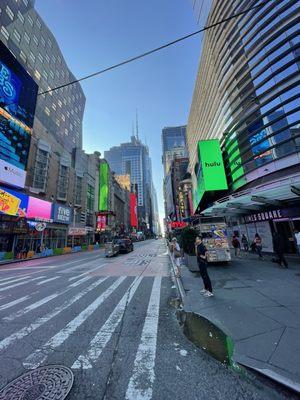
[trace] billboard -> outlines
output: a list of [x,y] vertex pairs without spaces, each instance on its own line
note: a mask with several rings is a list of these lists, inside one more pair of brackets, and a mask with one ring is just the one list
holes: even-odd
[[106,229],[107,225],[107,217],[108,216],[99,214],[97,217],[96,228],[97,231],[104,231]]
[[134,193],[130,193],[130,225],[135,228],[138,226],[137,211],[137,198],[135,194]]
[[109,172],[108,168],[108,164],[105,162],[101,162],[99,168],[99,196],[98,207],[99,211],[108,211],[109,207],[108,201],[109,199],[109,189],[108,172]]
[[0,214],[4,214],[13,216],[26,217],[27,213],[28,201],[29,197],[26,195],[10,189],[6,188],[0,187]]
[[52,203],[41,199],[29,196],[28,206],[27,213],[27,218],[46,220],[51,220],[51,213]]
[[0,182],[8,183],[10,185],[22,188],[25,186],[26,172],[27,163],[29,152],[35,109],[37,96],[38,86],[17,60],[13,56],[0,40]]
[[243,166],[238,142],[236,138],[236,133],[234,132],[231,136],[226,139],[225,149],[228,155],[228,161],[234,189],[236,189],[242,186],[246,183],[246,179],[245,178],[241,179],[235,184],[233,183],[243,176],[245,172]]
[[195,206],[197,206],[201,200],[205,192],[208,192],[228,189],[227,181],[224,166],[223,159],[218,139],[214,139],[210,140],[204,140],[198,142],[198,149],[199,167],[197,175],[197,183],[195,188],[194,186],[194,196]]
[[72,209],[69,207],[64,206],[59,204],[54,203],[53,205],[52,203],[52,218],[54,222],[58,223],[69,224],[71,223],[73,214],[72,213]]

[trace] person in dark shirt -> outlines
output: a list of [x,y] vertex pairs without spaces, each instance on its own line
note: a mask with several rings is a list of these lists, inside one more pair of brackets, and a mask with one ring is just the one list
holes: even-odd
[[273,245],[274,251],[277,257],[276,261],[277,261],[280,266],[284,268],[288,268],[288,264],[284,256],[284,241],[282,237],[279,233],[275,232],[274,231],[273,238]]
[[197,259],[198,265],[203,282],[205,288],[200,291],[201,295],[202,294],[206,297],[212,297],[213,293],[211,281],[207,271],[207,250],[203,242],[201,237],[197,237],[195,243],[195,248]]

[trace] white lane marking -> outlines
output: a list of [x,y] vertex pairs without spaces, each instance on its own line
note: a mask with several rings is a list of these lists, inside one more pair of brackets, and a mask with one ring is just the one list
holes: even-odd
[[111,295],[126,278],[124,275],[117,280],[104,292],[94,301],[85,309],[72,320],[60,331],[49,340],[39,349],[27,357],[23,363],[24,368],[29,369],[35,369],[45,361],[48,355],[54,351],[58,347],[85,322],[86,319],[91,316],[102,303]]
[[73,363],[72,368],[75,369],[81,369],[79,368],[87,369],[92,368],[92,363],[96,361],[100,356],[103,350],[111,338],[115,330],[121,321],[127,305],[130,303],[143,278],[137,277],[131,286],[126,292],[122,298],[100,330],[94,337],[91,341],[89,349],[86,355],[80,355],[77,360]]
[[46,277],[44,276],[40,276],[42,277],[33,278],[35,279],[30,279],[26,281],[24,281],[11,285],[7,286],[3,288],[0,288],[0,292],[7,290],[11,288],[12,288],[26,284]]
[[160,303],[161,277],[156,277],[154,281],[151,294],[140,342],[136,355],[134,363],[133,373],[130,379],[125,398],[127,400],[152,400],[153,385],[155,378],[155,372],[154,374],[156,351],[157,335]]
[[8,321],[12,321],[17,318],[22,316],[27,313],[56,298],[61,295],[65,294],[69,291],[74,287],[84,282],[81,279],[80,281],[74,283],[74,284],[70,285],[66,288],[61,291],[59,291],[32,304],[25,308],[18,311],[14,313],[9,316],[3,318],[3,320]]
[[71,287],[75,287],[88,280],[92,278],[93,277],[87,276],[89,277],[85,277],[76,282],[74,282],[74,283],[69,286]]
[[0,307],[0,311],[8,308],[13,307],[13,306],[25,301],[26,300],[30,298],[30,296],[25,296],[20,298],[5,304],[1,305]]
[[[26,275],[12,276],[5,278],[0,278],[1,282],[2,282],[14,279],[20,277],[25,278],[30,276],[27,274]],[[2,283],[1,284],[2,286]]]
[[0,286],[4,286],[11,283],[17,282],[22,280],[30,278],[28,277],[30,276],[27,276],[19,278],[15,279],[12,279],[8,281],[0,283]]
[[69,307],[89,292],[94,289],[98,286],[103,282],[109,278],[107,277],[98,280],[70,299],[66,301],[60,306],[57,307],[53,310],[44,316],[39,318],[28,326],[23,327],[23,328],[0,341],[0,351],[5,349],[13,343],[18,339],[21,339],[34,331]]
[[50,278],[47,279],[37,283],[37,285],[41,285],[45,283],[48,283],[49,282],[57,279],[61,277],[57,276],[56,277]]
[[68,280],[71,281],[78,278],[82,276],[84,276],[90,273],[102,268],[103,267],[107,265],[105,262],[104,264],[102,264],[92,269],[78,275],[74,277],[69,278]]

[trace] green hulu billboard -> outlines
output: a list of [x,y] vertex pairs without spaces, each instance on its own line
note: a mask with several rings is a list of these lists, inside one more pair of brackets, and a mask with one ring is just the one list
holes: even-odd
[[108,164],[105,162],[101,162],[99,168],[99,200],[98,205],[99,211],[108,211],[109,189]]
[[197,176],[197,187],[194,188],[195,204],[197,206],[206,192],[222,191],[228,189],[227,181],[224,166],[223,158],[218,139],[213,139],[211,140],[204,140],[198,142],[198,150],[199,168]]

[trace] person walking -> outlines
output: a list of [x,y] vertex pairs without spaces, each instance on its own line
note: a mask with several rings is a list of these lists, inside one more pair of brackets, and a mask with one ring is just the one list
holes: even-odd
[[206,297],[210,297],[214,296],[211,282],[207,269],[207,250],[203,242],[201,237],[197,237],[195,243],[195,250],[197,258],[198,265],[203,282],[205,288],[200,291],[201,295],[202,294]]
[[277,232],[274,232],[273,237],[273,248],[277,258],[276,257],[276,261],[280,266],[284,268],[288,268],[288,264],[284,256],[284,244],[282,236]]
[[171,251],[174,262],[176,266],[176,271],[175,276],[180,278],[181,274],[180,268],[181,264],[181,250],[178,242],[176,238],[175,237],[172,239],[171,246]]
[[246,238],[245,234],[242,234],[241,243],[242,241],[243,247],[245,252],[248,252],[249,250],[249,245],[247,237]]
[[235,255],[235,256],[240,257],[240,249],[241,247],[240,242],[237,236],[235,234],[232,239],[232,245],[234,249]]
[[258,233],[256,233],[254,239],[255,249],[259,257],[259,259],[263,260],[262,251],[262,239]]
[[300,234],[299,230],[296,229],[294,232],[296,243],[298,255],[300,255]]

